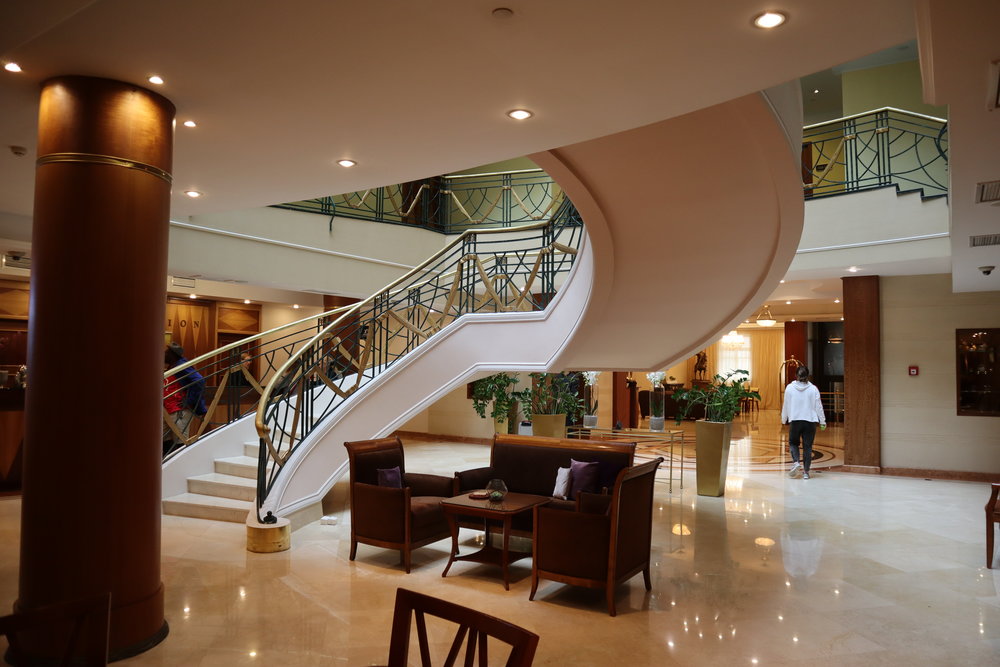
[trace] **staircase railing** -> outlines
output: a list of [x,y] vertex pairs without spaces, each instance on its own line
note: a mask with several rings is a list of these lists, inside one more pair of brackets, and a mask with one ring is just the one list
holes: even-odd
[[895,185],[900,191],[921,190],[924,197],[946,195],[948,186],[947,169],[947,120],[887,107],[877,110],[805,127],[803,134],[802,164],[804,193],[807,199]]
[[[245,338],[202,355],[171,368],[164,373],[164,403],[163,418],[164,459],[169,458],[215,429],[230,424],[251,413],[256,412],[258,400],[270,378],[289,356],[314,337],[329,321],[350,308],[345,306],[314,316],[309,317]],[[205,415],[194,419],[185,428],[178,424],[175,413],[168,413],[166,406],[174,398],[183,401],[189,389],[179,379],[195,371],[201,385],[194,390],[202,389],[207,411]]]
[[563,202],[549,221],[516,227],[468,230],[421,265],[372,296],[337,315],[304,344],[272,376],[257,407],[256,426],[261,443],[258,467],[258,518],[267,524],[275,520],[270,511],[261,519],[260,511],[287,461],[301,443],[348,398],[458,318],[470,314],[542,310],[548,304],[573,263],[583,229],[578,215],[568,200]]
[[322,214],[332,216],[423,227],[448,234],[458,233],[479,225],[509,227],[548,219],[564,200],[563,192],[541,168],[515,171],[443,176],[302,201],[276,205],[281,208]]

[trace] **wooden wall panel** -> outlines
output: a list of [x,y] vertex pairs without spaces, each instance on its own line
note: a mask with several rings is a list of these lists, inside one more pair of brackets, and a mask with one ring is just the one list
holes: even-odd
[[881,463],[881,342],[879,277],[875,276],[843,277],[844,333],[845,425],[845,466],[879,470]]
[[[807,336],[808,322],[784,322],[784,361],[793,358],[803,363],[807,363],[808,335]],[[789,367],[786,373],[785,384],[795,379],[795,369]]]
[[221,302],[217,305],[218,319],[217,328],[219,332],[253,334],[260,333],[261,309],[259,304],[249,304]]
[[185,358],[190,359],[216,349],[216,337],[214,317],[214,303],[205,301],[169,298],[167,302],[166,317],[166,332],[170,334],[171,341],[179,343],[184,349]]
[[30,282],[0,280],[0,318],[27,320],[29,313],[29,296]]

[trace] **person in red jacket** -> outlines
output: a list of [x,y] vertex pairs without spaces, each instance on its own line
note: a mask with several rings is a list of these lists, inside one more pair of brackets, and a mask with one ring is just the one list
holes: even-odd
[[[182,443],[177,437],[167,420],[171,423],[178,424],[178,430],[181,430],[179,420],[183,406],[185,392],[175,376],[164,376],[163,400],[165,415],[165,421],[163,429],[163,455],[165,456]],[[164,371],[170,370],[170,364],[164,363]]]

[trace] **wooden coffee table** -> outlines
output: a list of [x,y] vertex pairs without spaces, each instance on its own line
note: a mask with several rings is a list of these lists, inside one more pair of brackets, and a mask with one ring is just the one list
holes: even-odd
[[[441,576],[446,576],[452,564],[457,561],[468,561],[498,565],[502,568],[505,590],[509,590],[509,564],[532,554],[528,552],[516,552],[512,555],[509,551],[509,541],[512,517],[520,513],[530,511],[533,507],[547,503],[551,498],[543,496],[508,492],[502,501],[496,502],[484,499],[470,499],[467,493],[441,501],[441,506],[446,515],[450,525],[452,536],[452,548],[449,560]],[[458,555],[459,516],[475,516],[484,518],[485,530],[485,543],[483,548],[476,552],[465,555]],[[498,549],[491,544],[489,523],[490,519],[502,522],[503,529],[502,548]]]

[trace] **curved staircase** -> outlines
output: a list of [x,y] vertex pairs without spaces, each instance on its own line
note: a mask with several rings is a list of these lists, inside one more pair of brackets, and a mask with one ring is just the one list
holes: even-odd
[[[529,242],[496,234],[494,243],[458,248],[449,266],[439,265],[440,253],[407,277],[334,319],[274,370],[253,422],[262,443],[257,462],[257,515],[287,516],[317,503],[347,467],[343,441],[384,436],[452,388],[495,370],[657,369],[692,353],[741,321],[775,287],[793,257],[802,228],[803,202],[798,160],[801,113],[795,83],[779,89],[745,97],[648,126],[531,156],[559,183],[587,223],[587,236],[574,246],[549,236]],[[207,466],[214,455],[236,456],[248,431],[246,419],[207,436],[165,465],[164,490],[208,488],[213,479],[198,480],[193,460]],[[339,356],[351,362],[350,374],[335,378],[326,373],[329,360]],[[543,273],[545,282],[528,284]]]

